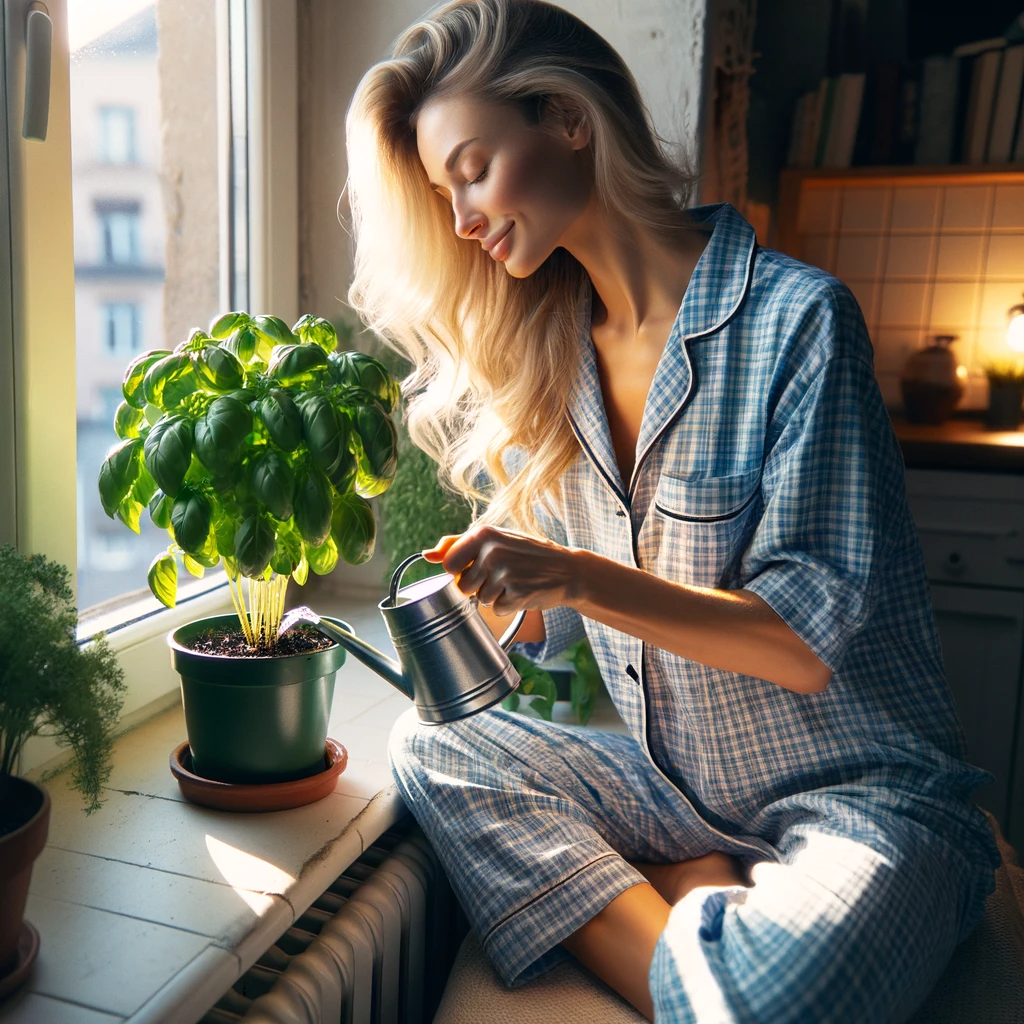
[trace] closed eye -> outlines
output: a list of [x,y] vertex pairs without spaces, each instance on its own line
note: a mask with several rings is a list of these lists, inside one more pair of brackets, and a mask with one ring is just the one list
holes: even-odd
[[477,184],[483,181],[488,173],[489,165],[484,167],[480,174],[469,182],[471,184]]

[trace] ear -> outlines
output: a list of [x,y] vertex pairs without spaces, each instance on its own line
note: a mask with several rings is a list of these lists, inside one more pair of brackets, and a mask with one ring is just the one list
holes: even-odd
[[591,142],[592,134],[590,123],[585,111],[575,104],[560,97],[556,97],[549,101],[545,113],[554,128],[568,140],[574,150],[584,150]]

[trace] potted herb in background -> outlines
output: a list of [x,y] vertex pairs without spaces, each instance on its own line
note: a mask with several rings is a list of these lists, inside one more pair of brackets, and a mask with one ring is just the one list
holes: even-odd
[[26,740],[37,735],[51,736],[72,749],[71,783],[83,796],[87,813],[99,808],[102,787],[109,776],[112,735],[123,702],[124,676],[102,637],[83,647],[76,641],[77,617],[67,569],[40,556],[23,557],[8,545],[0,548],[0,994],[4,994],[24,979],[38,946],[38,936],[23,919],[33,863],[46,842],[50,811],[49,796],[43,788],[14,774]]
[[145,508],[156,525],[167,529],[173,543],[153,560],[147,577],[153,594],[168,607],[175,605],[179,559],[195,577],[222,562],[237,615],[212,616],[179,628],[170,639],[174,664],[180,675],[193,772],[222,783],[265,784],[300,779],[323,771],[327,725],[335,675],[346,653],[314,630],[300,628],[278,637],[288,581],[304,584],[310,571],[324,576],[342,559],[356,565],[372,556],[377,526],[368,499],[388,489],[397,464],[396,431],[390,417],[399,396],[398,385],[378,361],[358,351],[337,351],[337,330],[326,320],[306,314],[291,329],[277,317],[232,311],[214,322],[209,333],[197,329],[176,350],[145,352],[128,366],[114,423],[120,442],[110,450],[100,471],[99,488],[103,509],[135,531]]
[[[412,442],[404,428],[399,428],[399,466],[393,485],[381,498],[381,539],[388,560],[384,578],[388,580],[398,565],[410,552],[432,547],[441,536],[465,532],[473,520],[470,505],[459,497],[446,492],[438,480],[437,465],[430,456]],[[551,721],[555,700],[569,700],[577,721],[586,725],[603,685],[598,667],[587,641],[583,640],[573,646],[550,672],[515,651],[508,655],[522,679],[518,690],[503,701],[503,707]],[[409,582],[440,571],[439,567],[420,562],[411,567],[407,575]],[[401,376],[401,366],[391,366],[392,372]]]
[[983,367],[990,386],[989,401],[985,416],[986,429],[1007,431],[1018,430],[1021,421],[1022,403],[1024,401],[1024,359],[994,361]]

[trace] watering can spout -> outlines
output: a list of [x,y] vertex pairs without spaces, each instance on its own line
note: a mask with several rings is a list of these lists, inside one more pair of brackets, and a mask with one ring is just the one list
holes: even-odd
[[280,636],[299,620],[314,623],[320,632],[334,640],[360,661],[388,681],[392,685],[410,699],[414,698],[412,683],[406,679],[399,664],[386,656],[355,635],[341,628],[327,619],[322,618],[310,609],[304,607],[294,609],[285,616],[279,631]]

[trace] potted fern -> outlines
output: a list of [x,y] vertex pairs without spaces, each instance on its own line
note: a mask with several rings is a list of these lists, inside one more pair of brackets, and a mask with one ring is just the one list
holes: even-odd
[[345,650],[311,630],[295,630],[278,639],[288,581],[305,584],[309,572],[329,574],[340,559],[356,565],[372,556],[377,526],[368,499],[388,489],[397,467],[396,432],[391,417],[400,393],[396,382],[378,361],[358,351],[337,351],[337,333],[331,322],[306,314],[291,328],[275,316],[231,312],[214,321],[208,333],[197,329],[173,351],[147,351],[128,366],[122,386],[124,400],[114,415],[119,442],[110,450],[99,474],[99,491],[105,512],[136,531],[144,509],[172,543],[154,558],[147,575],[152,593],[167,606],[175,605],[179,561],[195,576],[223,564],[236,614],[206,618],[180,628],[170,638],[174,665],[180,676],[193,771],[207,778],[230,783],[270,783],[302,778],[321,770],[335,674],[345,659]]
[[85,647],[76,642],[77,615],[66,567],[39,556],[23,557],[10,545],[0,547],[0,992],[18,980],[14,975],[26,968],[25,938],[35,934],[22,923],[33,863],[46,842],[51,802],[44,788],[14,774],[24,745],[32,736],[50,735],[73,750],[72,785],[82,793],[87,813],[99,809],[101,789],[109,775],[112,735],[123,701],[123,677],[117,662],[101,637]]

